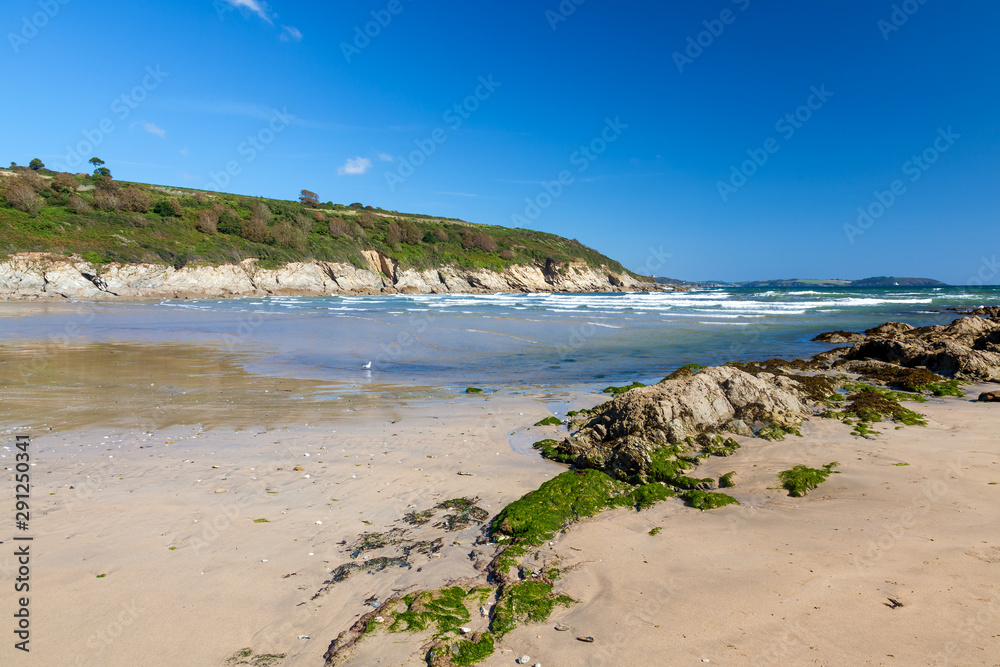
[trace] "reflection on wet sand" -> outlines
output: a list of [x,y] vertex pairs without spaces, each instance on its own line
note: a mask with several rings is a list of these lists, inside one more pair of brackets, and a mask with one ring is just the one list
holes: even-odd
[[373,383],[361,384],[263,376],[246,372],[244,365],[251,358],[203,346],[176,344],[81,343],[55,346],[49,341],[21,341],[0,345],[0,421],[6,428],[49,428],[62,431],[93,425],[116,425],[143,430],[159,429],[176,424],[200,424],[207,428],[222,426],[238,428],[308,423],[333,419],[353,411],[359,412],[417,401],[447,398],[440,390],[409,386],[405,388]]

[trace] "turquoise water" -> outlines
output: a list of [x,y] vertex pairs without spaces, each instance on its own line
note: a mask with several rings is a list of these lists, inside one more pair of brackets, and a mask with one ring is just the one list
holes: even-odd
[[[412,295],[251,298],[224,300],[167,300],[160,303],[76,304],[80,312],[0,319],[0,340],[68,338],[75,341],[200,343],[243,354],[249,370],[260,373],[373,385],[479,386],[501,390],[564,386],[591,388],[627,381],[655,382],[684,363],[718,364],[726,361],[810,356],[831,346],[809,342],[815,334],[832,329],[862,330],[892,319],[920,325],[947,323],[959,316],[948,307],[965,309],[1000,303],[1000,288],[937,288],[819,289],[720,289],[648,294],[555,294]],[[360,367],[371,360],[370,373]]]

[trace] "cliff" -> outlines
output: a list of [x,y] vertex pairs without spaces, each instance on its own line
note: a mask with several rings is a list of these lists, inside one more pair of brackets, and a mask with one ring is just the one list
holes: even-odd
[[218,298],[248,296],[403,293],[410,294],[517,292],[582,292],[661,291],[663,286],[638,281],[626,272],[614,272],[606,267],[593,268],[583,263],[569,263],[555,266],[511,265],[502,270],[441,268],[421,270],[400,268],[395,260],[377,251],[364,251],[368,267],[358,268],[351,264],[315,260],[289,263],[274,269],[260,267],[257,259],[245,259],[237,264],[172,266],[147,263],[93,264],[76,255],[68,257],[43,253],[19,253],[0,260],[0,300],[64,299]]

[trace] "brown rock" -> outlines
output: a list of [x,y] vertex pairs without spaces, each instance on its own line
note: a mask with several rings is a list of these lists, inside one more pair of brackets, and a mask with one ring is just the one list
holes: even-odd
[[993,391],[991,392],[985,392],[980,395],[978,399],[979,402],[1000,402],[1000,391]]

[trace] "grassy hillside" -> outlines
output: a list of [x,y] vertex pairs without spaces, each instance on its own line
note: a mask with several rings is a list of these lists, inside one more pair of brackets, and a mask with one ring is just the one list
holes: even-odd
[[330,203],[286,201],[116,181],[109,176],[57,173],[41,168],[14,167],[0,171],[0,256],[28,250],[80,255],[93,263],[166,263],[179,267],[189,263],[222,264],[258,257],[264,267],[309,259],[351,263],[360,268],[368,267],[360,251],[375,249],[397,260],[403,268],[430,268],[447,265],[465,269],[486,268],[500,270],[512,264],[541,264],[556,268],[563,263],[579,262],[625,272],[621,264],[574,240],[531,230],[472,224],[458,220],[387,211],[356,203],[349,206]]

